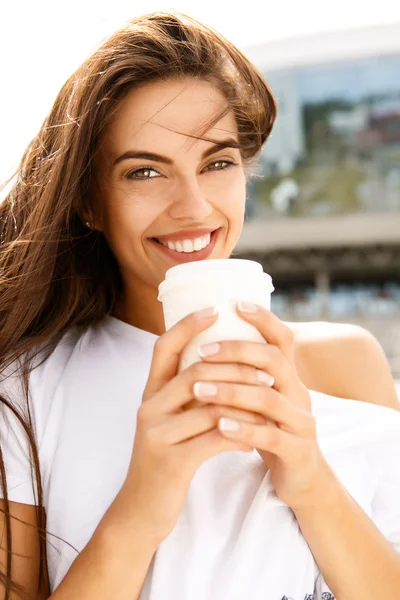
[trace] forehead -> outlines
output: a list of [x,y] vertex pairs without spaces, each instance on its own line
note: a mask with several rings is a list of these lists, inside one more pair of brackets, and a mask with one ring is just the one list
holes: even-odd
[[134,143],[135,147],[144,143],[170,143],[190,147],[195,141],[190,135],[222,139],[229,134],[233,137],[237,137],[237,126],[233,113],[230,111],[215,123],[216,118],[229,106],[221,91],[207,81],[186,79],[177,81],[154,82],[132,90],[122,100],[105,132],[105,145],[111,150],[117,152],[126,150],[126,147]]

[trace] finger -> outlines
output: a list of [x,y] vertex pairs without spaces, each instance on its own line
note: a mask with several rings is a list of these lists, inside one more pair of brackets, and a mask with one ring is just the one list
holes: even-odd
[[158,439],[169,445],[178,444],[218,427],[218,420],[222,417],[237,420],[251,424],[265,424],[265,418],[258,414],[243,410],[226,406],[209,404],[170,416],[166,419],[154,429],[152,434]]
[[236,421],[220,419],[218,424],[218,428],[221,434],[228,439],[235,440],[263,451],[269,452],[283,459],[294,455],[297,451],[299,447],[299,442],[301,442],[298,437],[291,433],[284,431],[272,423],[265,425],[253,425]]
[[238,313],[242,318],[255,326],[260,332],[268,343],[277,346],[283,353],[289,361],[293,361],[294,357],[294,334],[293,330],[270,311],[258,305],[248,302],[239,302],[237,308]]
[[311,413],[305,411],[290,401],[284,396],[275,390],[265,386],[251,386],[239,384],[217,383],[212,384],[216,387],[215,393],[211,398],[201,391],[204,387],[205,393],[211,384],[207,383],[205,387],[200,383],[195,385],[195,390],[196,398],[200,401],[208,402],[211,401],[215,404],[223,406],[230,406],[262,415],[267,421],[273,421],[277,423],[286,430],[301,436],[313,435],[315,421]]
[[278,391],[287,392],[288,383],[293,379],[293,367],[279,348],[275,345],[241,340],[229,340],[201,346],[199,349],[199,353],[203,361],[209,363],[238,363],[252,365],[262,373],[259,373],[260,382],[265,383],[270,383],[268,375],[274,379],[272,384]]
[[189,402],[195,398],[194,389],[195,382],[220,381],[243,383],[251,385],[258,385],[257,370],[249,365],[239,364],[210,364],[199,362],[192,365],[163,386],[162,390],[151,398],[146,403],[146,409],[150,411],[155,416],[167,413],[171,413],[183,408],[185,404]]
[[222,435],[217,428],[215,428],[202,435],[197,436],[190,440],[174,447],[182,453],[191,470],[194,471],[198,469],[199,465],[203,463],[207,460],[223,452],[232,451],[236,451],[253,452],[255,448],[238,440],[228,438]]
[[164,334],[157,339],[155,346],[150,371],[144,394],[144,401],[159,390],[176,375],[178,368],[181,353],[188,342],[197,334],[211,326],[216,321],[218,314],[215,307],[211,307],[195,313],[192,313],[180,321]]

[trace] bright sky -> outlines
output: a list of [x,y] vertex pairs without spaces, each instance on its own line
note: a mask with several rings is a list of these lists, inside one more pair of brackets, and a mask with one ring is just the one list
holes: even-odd
[[176,0],[173,4],[168,0],[148,0],[140,6],[132,0],[69,0],[66,4],[59,0],[5,0],[0,7],[0,70],[1,82],[0,105],[0,181],[14,167],[26,145],[37,130],[49,109],[59,89],[66,79],[99,41],[132,16],[158,10],[175,9],[195,17],[214,27],[241,48],[257,43],[318,32],[400,22],[400,3],[393,0],[381,0],[375,3],[362,0],[338,0],[328,3],[317,0],[229,0]]

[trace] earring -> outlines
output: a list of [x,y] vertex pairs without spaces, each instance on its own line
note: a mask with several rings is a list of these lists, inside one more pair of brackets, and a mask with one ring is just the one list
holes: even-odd
[[90,229],[91,229],[91,223],[87,221],[86,223],[85,221],[85,226]]

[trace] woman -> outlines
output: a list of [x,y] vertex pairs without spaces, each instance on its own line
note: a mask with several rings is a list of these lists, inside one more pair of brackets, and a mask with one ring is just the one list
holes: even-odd
[[[1,432],[4,527],[2,582],[7,598],[101,599],[237,599],[250,596],[252,600],[394,598],[400,586],[399,474],[390,461],[399,459],[400,414],[370,401],[397,407],[387,364],[375,340],[356,328],[327,332],[283,323],[272,314],[254,305],[238,306],[239,315],[259,328],[269,344],[222,342],[219,347],[201,348],[201,361],[177,376],[179,354],[194,335],[209,326],[218,318],[213,308],[187,317],[166,333],[156,291],[168,268],[183,260],[230,257],[241,231],[244,213],[246,176],[272,128],[276,113],[274,98],[261,75],[235,47],[208,28],[183,15],[157,13],[133,20],[103,43],[64,85],[52,110],[23,157],[14,186],[1,206],[1,313],[2,407]],[[184,410],[195,397],[202,405]]]

